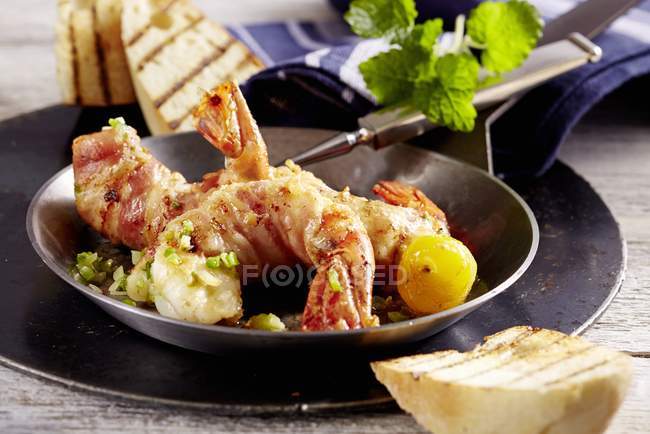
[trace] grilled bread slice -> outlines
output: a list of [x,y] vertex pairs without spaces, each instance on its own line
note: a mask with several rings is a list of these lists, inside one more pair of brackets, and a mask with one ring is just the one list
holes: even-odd
[[131,0],[126,3],[122,18],[122,37],[139,102],[151,133],[156,134],[193,130],[191,112],[198,103],[203,92],[226,80],[244,80],[263,67],[261,61],[244,45],[235,39],[221,26],[205,18],[190,0]]
[[64,102],[70,104],[78,104],[86,106],[101,106],[132,103],[135,98],[128,67],[121,40],[121,22],[122,0],[59,0],[55,50],[57,61],[57,76],[63,95]]
[[470,433],[475,434],[571,434],[602,433],[623,399],[631,377],[631,362],[629,356],[591,344],[577,337],[573,337],[554,331],[524,327],[514,327],[486,338],[485,343],[469,352],[445,351],[373,363],[372,367],[378,380],[386,386],[401,408],[412,414],[419,423],[436,434]]

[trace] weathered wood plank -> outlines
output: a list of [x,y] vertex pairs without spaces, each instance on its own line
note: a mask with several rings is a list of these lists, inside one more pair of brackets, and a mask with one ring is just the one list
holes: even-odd
[[422,431],[411,417],[397,411],[387,414],[364,413],[349,417],[344,415],[255,418],[233,418],[216,416],[207,411],[151,406],[144,403],[112,399],[67,389],[58,385],[32,378],[0,366],[0,424],[2,433],[79,431],[93,433],[105,433],[118,431],[176,433],[180,430],[189,433],[209,432],[214,433],[310,433],[412,433]]
[[[347,415],[241,418],[220,417],[205,411],[153,406],[138,402],[118,400],[72,390],[0,367],[0,426],[3,433],[7,434],[67,432],[76,431],[87,433],[137,432],[176,433],[181,431],[185,433],[301,433],[336,434],[359,433],[378,434],[425,433],[411,417],[397,411],[389,413],[366,413]],[[650,358],[634,358],[635,379],[627,398],[608,432],[610,434],[624,433],[628,434],[647,433],[648,420],[647,404],[650,399],[650,387],[646,373],[650,368]]]

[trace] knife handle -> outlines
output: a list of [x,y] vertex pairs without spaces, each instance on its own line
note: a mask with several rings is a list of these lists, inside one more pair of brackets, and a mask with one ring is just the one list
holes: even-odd
[[[533,50],[522,66],[511,72],[504,75],[501,81],[494,85],[478,90],[475,95],[473,102],[478,110],[490,107],[509,98],[587,63],[599,61],[602,55],[602,49],[579,33],[573,33],[566,39],[539,47]],[[402,108],[377,111],[359,119],[359,125],[364,132],[364,139],[359,143],[369,145],[377,149],[396,143],[406,141],[422,134],[436,127],[422,113]]]
[[[352,150],[357,145],[369,143],[373,140],[374,135],[364,128],[360,128],[353,132],[342,132],[307,150],[291,158],[292,160],[301,165],[306,165],[320,161],[325,160],[346,154]],[[277,165],[283,164],[283,161],[278,161]]]

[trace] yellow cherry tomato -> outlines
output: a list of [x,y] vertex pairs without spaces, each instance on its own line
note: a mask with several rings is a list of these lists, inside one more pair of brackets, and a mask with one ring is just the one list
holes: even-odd
[[417,237],[411,241],[401,258],[398,271],[398,290],[405,303],[414,311],[420,314],[430,314],[454,307],[464,302],[475,280],[477,271],[477,264],[469,249],[461,242],[449,236],[439,235],[428,235]]

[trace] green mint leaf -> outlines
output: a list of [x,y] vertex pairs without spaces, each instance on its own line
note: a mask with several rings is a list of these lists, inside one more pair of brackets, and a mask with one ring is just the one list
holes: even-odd
[[[458,131],[472,131],[477,113],[472,103],[477,88],[488,86],[502,79],[500,74],[518,67],[526,58],[541,36],[542,22],[536,9],[524,0],[510,0],[506,2],[485,2],[471,12],[468,21],[457,20],[458,32],[454,49],[438,59],[436,49],[442,30],[442,19],[430,20],[422,24],[415,24],[416,13],[414,0],[353,0],[345,18],[356,34],[365,37],[384,37],[393,47],[390,51],[378,54],[362,63],[359,68],[369,90],[381,105],[407,105],[421,111],[434,123]],[[481,65],[491,73],[479,83],[478,74]],[[480,50],[481,63],[469,52],[470,48]],[[463,26],[468,33],[463,37]]]
[[401,48],[394,48],[387,52],[381,53],[363,63],[359,67],[368,88],[376,98],[379,103],[384,105],[399,104],[409,100],[415,87],[417,81],[435,76],[435,63],[436,59],[433,48],[442,32],[442,22],[439,18],[415,26],[411,32],[406,33],[399,38],[398,42]]
[[410,98],[413,91],[415,82],[418,77],[418,70],[413,66],[421,61],[418,57],[417,53],[411,50],[404,50],[395,48],[387,52],[381,53],[367,60],[359,65],[359,69],[365,81],[367,87],[372,93],[380,104],[384,105],[399,104]]
[[438,39],[442,33],[443,29],[443,21],[439,18],[430,20],[420,24],[415,25],[411,31],[403,35],[399,35],[393,42],[397,43],[405,48],[416,48],[429,51],[433,51],[433,48],[436,44]]
[[391,37],[413,27],[417,12],[414,0],[355,0],[351,2],[350,7],[344,16],[345,20],[350,24],[353,32],[364,38]]
[[425,23],[416,25],[407,37],[403,38],[400,44],[408,54],[408,59],[416,59],[416,62],[412,66],[414,73],[418,80],[426,79],[435,76],[435,66],[437,58],[434,52],[434,47],[437,43],[438,38],[442,33],[442,19],[436,19],[434,20],[429,20]]
[[465,132],[470,131],[474,128],[474,123],[477,113],[472,102],[477,85],[479,65],[477,59],[470,54],[447,54],[438,59],[435,67],[436,77],[418,82],[414,92],[414,105],[425,114],[430,121],[438,125],[445,126],[452,130]]
[[543,23],[535,7],[525,1],[514,0],[507,2],[486,2],[482,3],[472,10],[466,24],[468,34],[472,41],[485,47],[481,54],[481,64],[488,70],[499,73],[510,71],[521,65],[535,45],[540,37]]

